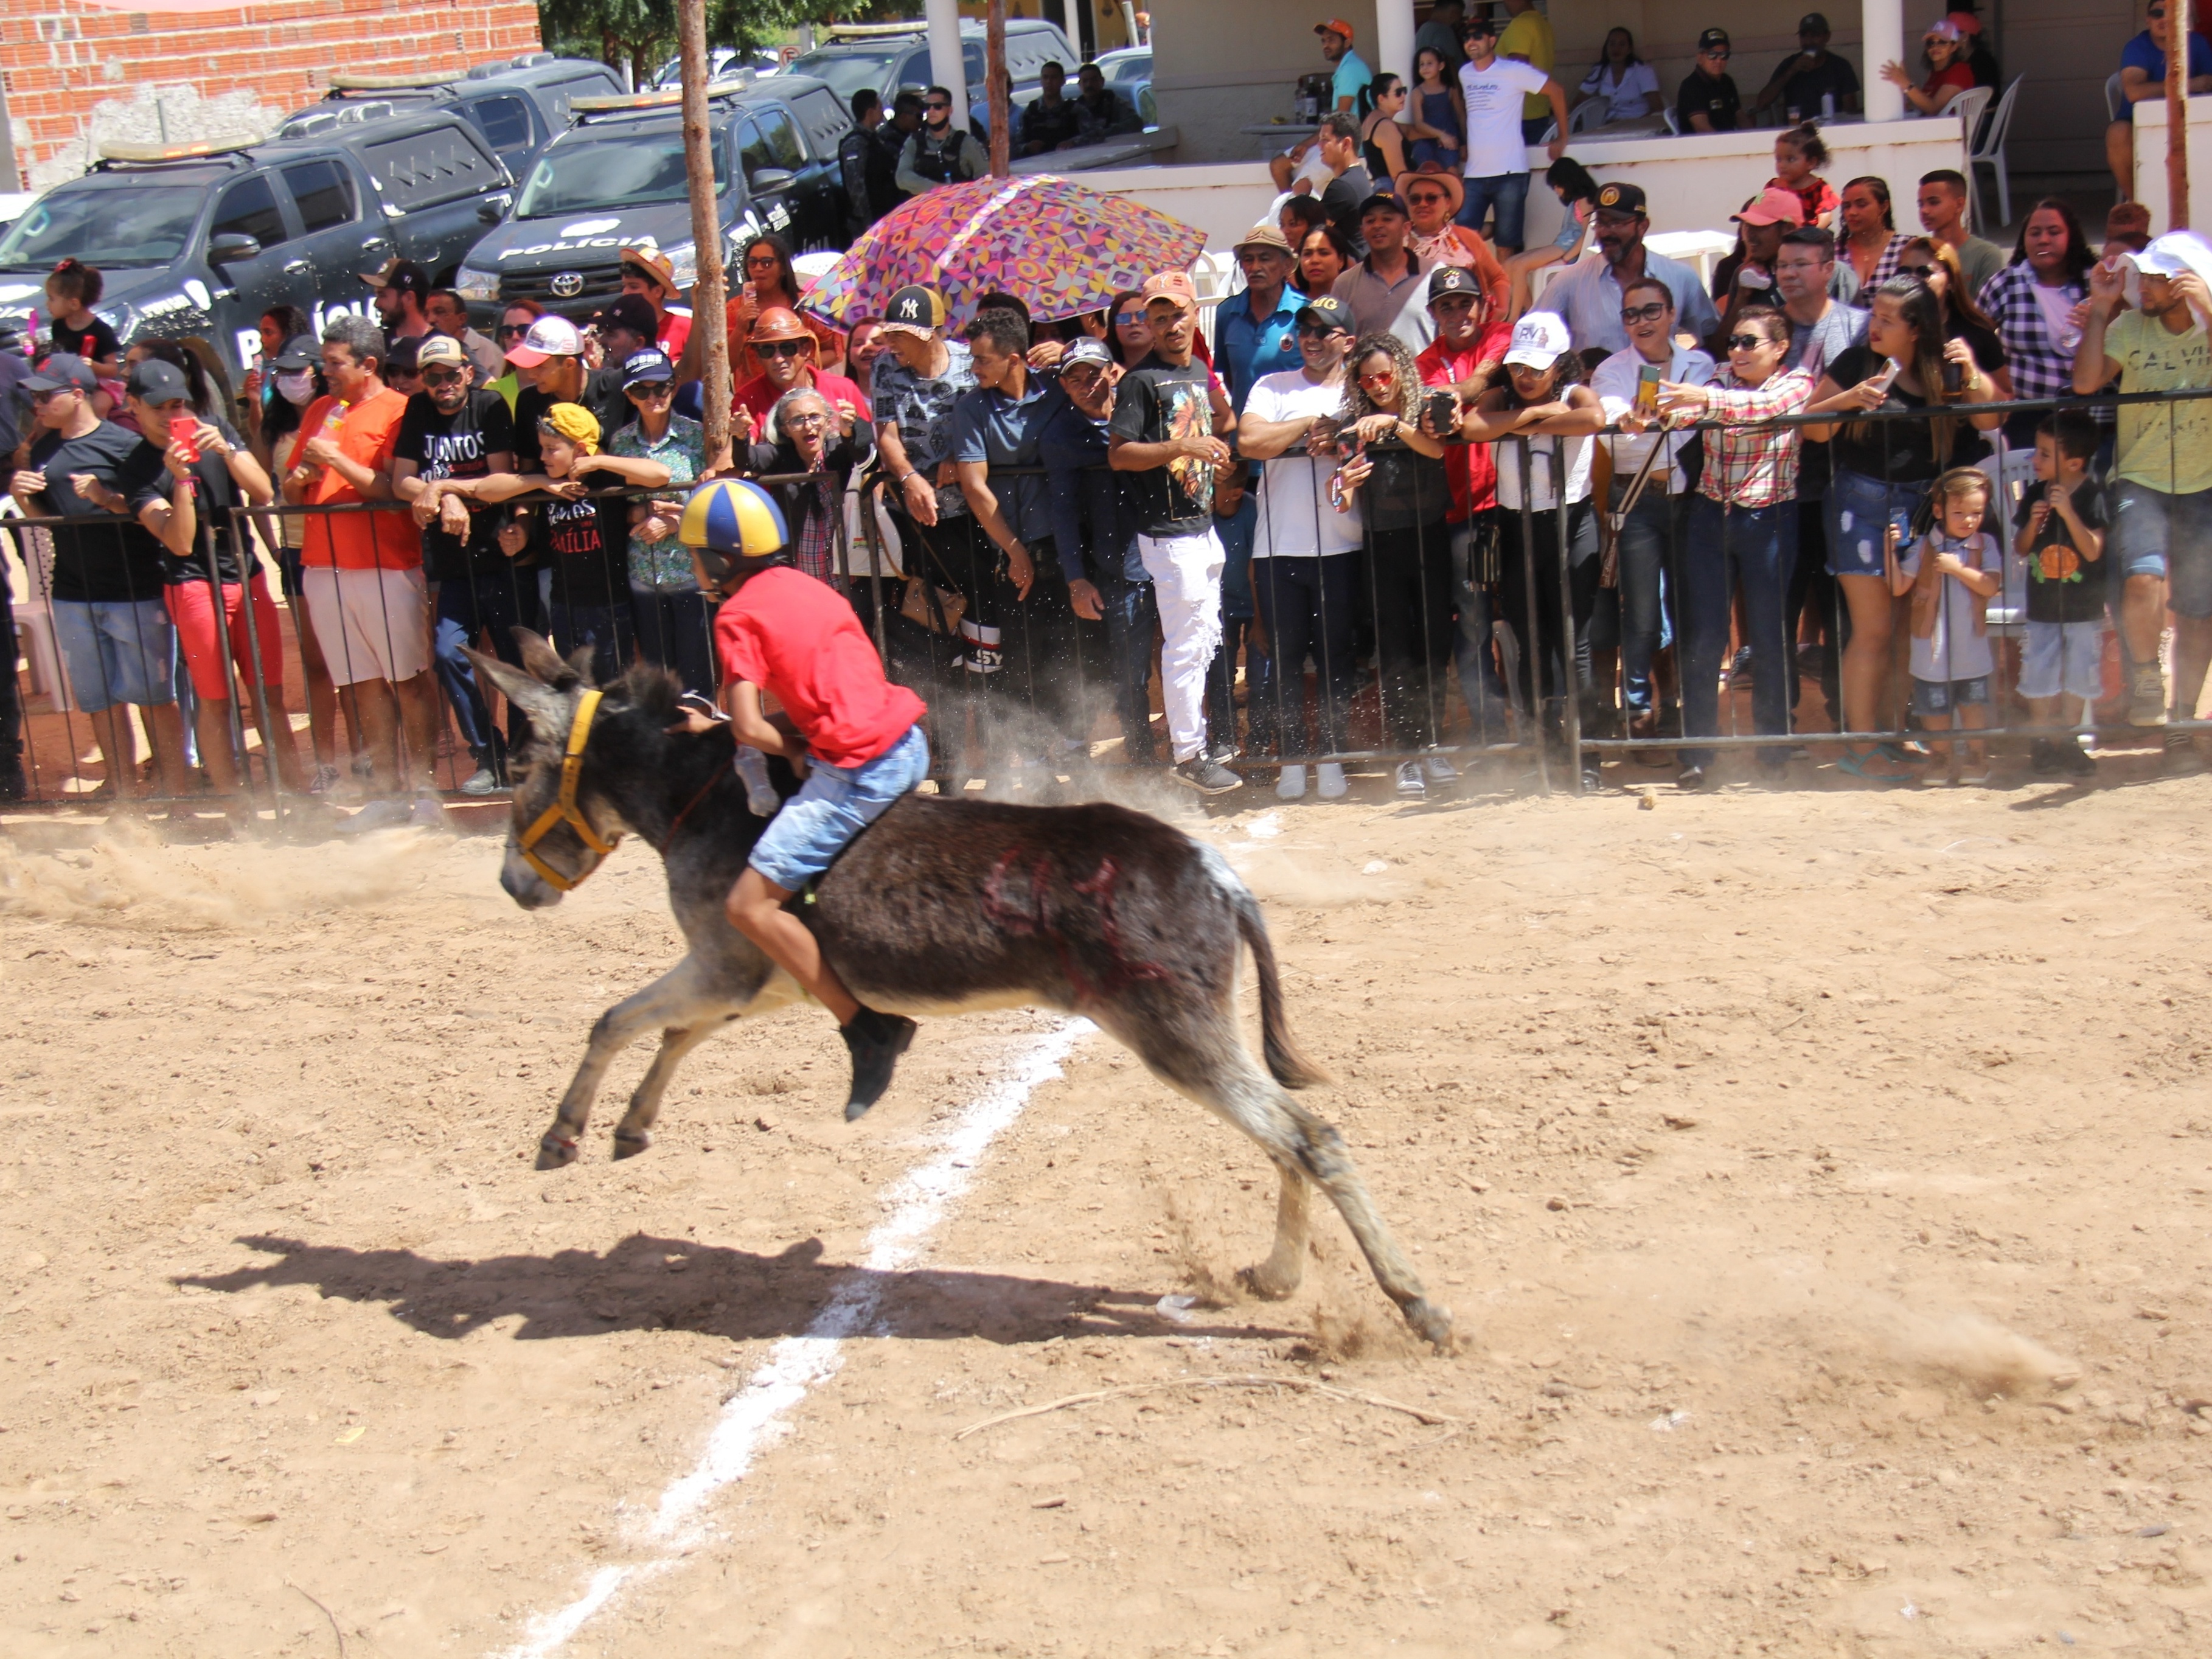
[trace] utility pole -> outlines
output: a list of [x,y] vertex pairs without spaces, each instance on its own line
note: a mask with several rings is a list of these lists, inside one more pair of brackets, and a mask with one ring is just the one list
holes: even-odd
[[989,165],[992,176],[1001,179],[1010,175],[1010,86],[1006,58],[1006,0],[988,0],[986,26],[987,94],[989,130]]
[[731,465],[731,408],[733,391],[726,319],[726,285],[708,117],[708,64],[704,0],[678,0],[678,19],[681,58],[683,129],[694,239],[696,277],[691,295],[694,331],[703,331],[704,351],[703,402],[704,452],[710,471]]

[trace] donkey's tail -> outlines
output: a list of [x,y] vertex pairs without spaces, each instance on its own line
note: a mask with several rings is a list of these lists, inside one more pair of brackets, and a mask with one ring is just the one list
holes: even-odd
[[1247,886],[1231,874],[1226,884],[1226,895],[1236,911],[1238,930],[1253,957],[1258,976],[1264,1057],[1271,1074],[1284,1088],[1296,1090],[1331,1080],[1328,1074],[1304,1054],[1290,1033],[1275,955],[1258,902]]

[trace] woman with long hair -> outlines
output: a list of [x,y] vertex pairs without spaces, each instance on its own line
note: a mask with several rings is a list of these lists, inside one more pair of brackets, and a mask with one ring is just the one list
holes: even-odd
[[1909,239],[1899,258],[1898,274],[1916,276],[1929,285],[1936,295],[1947,337],[1966,340],[1982,371],[1992,380],[2001,401],[2013,398],[2007,352],[1995,323],[1972,297],[1972,286],[1953,246],[1925,236]]
[[1581,81],[1577,105],[1602,98],[1607,105],[1603,119],[1606,124],[1644,118],[1661,111],[1664,100],[1656,71],[1638,55],[1632,33],[1624,27],[1613,27],[1606,36],[1600,60]]
[[[2087,298],[2087,276],[2097,256],[2072,208],[2058,198],[2039,200],[2023,221],[2011,262],[1990,279],[1979,297],[2001,338],[2012,369],[2013,397],[2027,399],[2067,396],[2072,392],[2072,365],[2082,331],[2075,313]],[[2032,450],[2044,411],[2020,411],[2007,420],[2007,443]]]
[[1870,294],[1894,274],[1905,244],[1909,239],[1896,231],[1890,190],[1884,179],[1869,175],[1849,179],[1839,194],[1839,257],[1849,262],[1860,282],[1863,294]]
[[[1354,447],[1336,473],[1344,494],[1358,497],[1366,532],[1367,574],[1376,641],[1382,708],[1389,747],[1401,750],[1435,750],[1441,739],[1453,626],[1449,514],[1452,503],[1442,442],[1419,429],[1421,379],[1412,352],[1393,334],[1377,331],[1358,339],[1349,356],[1340,429]],[[1398,764],[1396,787],[1401,796],[1422,797],[1429,781],[1450,782],[1458,774],[1440,752]]]
[[[1841,687],[1846,729],[1869,732],[1885,723],[1894,606],[1888,572],[1897,548],[1906,542],[1929,484],[1950,467],[1974,463],[1987,452],[1977,433],[1996,428],[2000,416],[1940,412],[1996,400],[1996,387],[1978,365],[1966,340],[1947,337],[1938,299],[1928,283],[1901,274],[1884,283],[1874,295],[1866,343],[1846,350],[1832,362],[1814,393],[1809,412],[1861,415],[1877,410],[1930,410],[1927,419],[1844,420],[1805,426],[1805,439],[1831,442],[1832,478],[1826,495],[1829,573],[1837,580],[1849,612],[1850,635],[1841,661]],[[1867,750],[1847,746],[1838,767],[1851,775],[1874,780],[1907,779],[1912,757],[1893,743]]]
[[[1463,437],[1496,444],[1500,536],[1500,610],[1520,644],[1517,664],[1521,703],[1554,744],[1563,736],[1564,702],[1570,675],[1586,721],[1595,711],[1595,684],[1587,636],[1601,575],[1597,524],[1591,500],[1592,438],[1607,422],[1599,398],[1583,380],[1583,365],[1561,318],[1535,312],[1517,323],[1504,362],[1506,378],[1485,393],[1460,428]],[[1561,562],[1558,507],[1566,502],[1566,561],[1570,572],[1570,608],[1562,614],[1558,575]],[[1595,757],[1586,756],[1582,782],[1585,793],[1602,787]],[[1529,477],[1523,480],[1521,440],[1526,440]],[[1531,609],[1536,615],[1536,637],[1528,637]],[[1533,538],[1523,537],[1523,506]],[[1534,605],[1528,580],[1534,568]]]
[[1376,74],[1358,94],[1363,162],[1378,189],[1388,188],[1412,169],[1407,152],[1404,121],[1411,92],[1402,76],[1385,71]]
[[1139,290],[1131,289],[1116,293],[1107,309],[1108,331],[1104,340],[1115,363],[1126,370],[1148,356],[1152,348],[1152,331],[1145,313],[1143,297]]

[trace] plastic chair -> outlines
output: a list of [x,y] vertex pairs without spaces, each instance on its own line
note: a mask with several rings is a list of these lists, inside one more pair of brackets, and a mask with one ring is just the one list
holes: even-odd
[[1593,98],[1575,107],[1570,113],[1568,127],[1571,135],[1585,131],[1593,127],[1605,125],[1605,118],[1610,106],[1608,100]]
[[1682,130],[1676,109],[1670,106],[1666,107],[1662,112],[1667,131],[1671,135],[1679,136]]
[[2105,84],[2105,99],[2107,109],[2108,123],[2118,121],[2123,101],[2122,94],[2123,79],[2121,72],[2116,71],[2108,77]]
[[[1977,143],[1972,123],[1967,124],[1968,146],[1966,173],[1969,183],[1971,209],[1975,223],[1982,222],[1978,168],[1985,165],[1991,169],[1996,189],[2000,213],[1995,223],[2003,225],[2010,222],[2009,180],[2004,148],[2017,97],[2025,76],[2019,76],[2005,89]],[[1986,102],[1989,88],[1977,88]]]

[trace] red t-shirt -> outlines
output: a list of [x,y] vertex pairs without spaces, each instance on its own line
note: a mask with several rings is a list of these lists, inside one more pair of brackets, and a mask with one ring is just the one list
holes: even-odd
[[[872,419],[866,395],[857,385],[846,376],[817,369],[809,369],[814,386],[834,407],[841,399],[852,404],[856,420],[865,422]],[[742,407],[751,412],[758,432],[781,394],[764,372],[735,387],[732,408]]]
[[661,317],[657,343],[672,363],[680,360],[690,334],[692,319],[689,310],[672,308]]
[[829,586],[793,568],[777,566],[749,579],[716,614],[715,641],[725,680],[750,682],[771,694],[787,713],[811,754],[833,768],[858,766],[886,753],[926,712],[926,704],[911,690],[887,681],[873,645],[847,599]]
[[1945,86],[1955,87],[1961,91],[1972,90],[1975,83],[1972,67],[1965,61],[1955,61],[1942,70],[1931,74],[1920,88],[1923,94],[1934,94]]
[[[1446,448],[1447,477],[1452,498],[1449,522],[1462,523],[1474,513],[1496,506],[1497,471],[1492,444],[1449,444]],[[1415,359],[1423,386],[1452,386],[1468,379],[1482,362],[1500,362],[1510,346],[1511,327],[1504,323],[1492,323],[1478,334],[1471,347],[1455,354],[1439,337]]]

